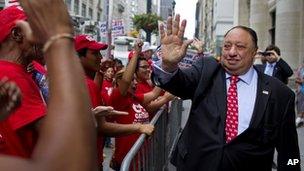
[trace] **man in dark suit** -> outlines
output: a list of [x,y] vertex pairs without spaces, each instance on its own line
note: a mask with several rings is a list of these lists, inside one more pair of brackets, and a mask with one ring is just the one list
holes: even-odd
[[293,72],[291,68],[280,56],[281,55],[280,50],[277,46],[273,45],[269,45],[263,54],[266,58],[266,63],[262,64],[256,65],[257,69],[263,73],[275,77],[281,81],[286,84],[288,84],[288,79],[291,75],[292,77]]
[[278,170],[300,170],[300,161],[297,134],[295,126],[294,94],[286,85],[275,79],[259,72],[252,66],[257,49],[257,37],[255,31],[243,26],[237,26],[229,30],[224,37],[221,60],[219,64],[214,58],[203,58],[188,69],[178,69],[178,63],[185,55],[187,47],[192,41],[182,41],[186,24],[185,20],[180,23],[180,16],[176,15],[175,19],[168,18],[166,32],[163,26],[160,27],[162,50],[162,62],[153,66],[152,80],[159,86],[179,97],[193,100],[189,118],[173,154],[172,161],[176,166],[178,170],[202,170],[211,171],[216,170],[235,171],[246,171],[253,170],[257,171],[271,170],[274,150],[277,147],[278,155]]

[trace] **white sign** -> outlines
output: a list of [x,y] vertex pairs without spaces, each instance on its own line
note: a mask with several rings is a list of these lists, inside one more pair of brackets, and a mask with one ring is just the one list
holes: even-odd
[[113,20],[112,23],[112,37],[115,37],[124,35],[124,27],[123,20],[121,19],[117,20]]
[[100,35],[102,36],[106,36],[107,32],[107,22],[99,22]]
[[[124,29],[124,27],[123,20],[121,19],[117,20],[113,20],[112,23],[112,37],[114,37],[121,36],[125,34]],[[108,32],[107,27],[108,29],[107,22],[105,21],[103,22],[99,22],[100,35],[103,37],[105,37],[106,36]]]

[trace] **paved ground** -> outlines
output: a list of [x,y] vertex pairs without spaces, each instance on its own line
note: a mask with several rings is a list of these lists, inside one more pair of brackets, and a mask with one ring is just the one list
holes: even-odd
[[304,171],[304,128],[303,126],[297,129],[298,132],[299,144],[301,155],[301,170]]
[[[104,166],[103,170],[106,171],[112,171],[114,170],[110,168],[109,165],[113,152],[113,149],[111,148],[104,148],[104,157],[103,168]],[[113,139],[112,137],[112,141],[113,143]]]

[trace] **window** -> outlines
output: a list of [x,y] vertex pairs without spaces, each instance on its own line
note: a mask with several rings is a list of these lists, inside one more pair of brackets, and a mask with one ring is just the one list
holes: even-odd
[[74,12],[77,16],[79,13],[79,0],[75,0],[74,3]]
[[89,18],[92,19],[93,17],[93,9],[91,8],[90,7],[88,13],[89,11]]
[[271,44],[275,44],[275,35],[276,29],[275,31],[276,19],[276,12],[274,9],[274,11],[270,13],[271,19],[271,24],[272,22],[271,27],[269,30],[270,35],[271,39]]
[[97,21],[100,21],[101,20],[100,13],[99,11],[97,14]]
[[84,17],[86,17],[86,5],[82,3],[82,6],[81,9],[82,7],[81,11],[81,15]]

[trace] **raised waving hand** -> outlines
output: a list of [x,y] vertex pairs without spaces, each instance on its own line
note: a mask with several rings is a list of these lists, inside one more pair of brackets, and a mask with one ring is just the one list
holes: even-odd
[[166,30],[162,24],[160,27],[160,31],[162,50],[162,68],[167,71],[169,72],[173,71],[177,69],[177,65],[185,55],[187,50],[188,45],[192,43],[192,40],[188,40],[184,41],[183,39],[186,26],[186,20],[182,20],[180,23],[180,16],[181,15],[177,14],[174,19],[170,16],[167,20],[167,25]]

